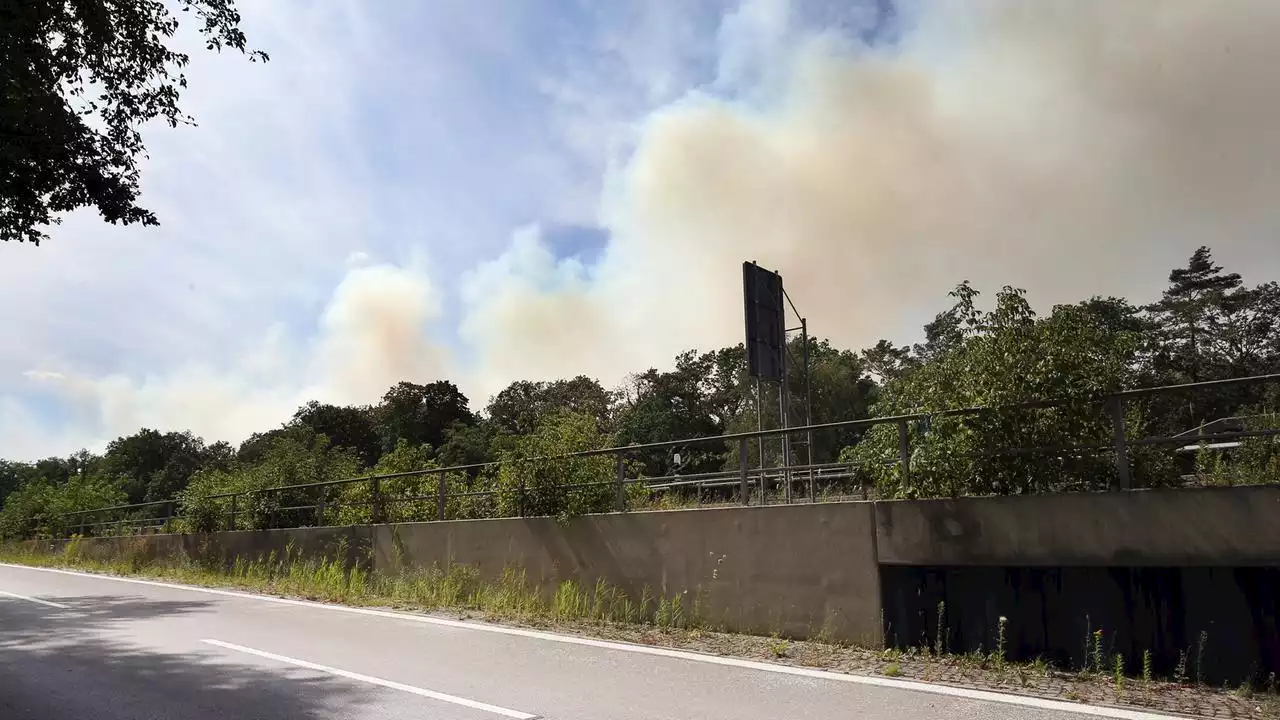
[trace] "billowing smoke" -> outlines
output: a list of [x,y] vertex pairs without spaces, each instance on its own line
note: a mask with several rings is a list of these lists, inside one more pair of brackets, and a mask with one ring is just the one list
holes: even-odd
[[[1102,293],[1151,298],[1168,272],[1201,243],[1212,245],[1219,258],[1259,280],[1280,276],[1280,102],[1271,73],[1280,61],[1280,4],[1263,0],[1123,2],[989,0],[914,4],[904,16],[901,42],[873,48],[823,33],[805,35],[775,27],[729,38],[721,53],[764,81],[737,102],[698,92],[646,118],[636,153],[612,180],[601,213],[613,241],[593,269],[556,261],[529,235],[471,279],[466,337],[476,344],[481,362],[477,386],[493,389],[516,376],[552,377],[584,372],[612,381],[628,371],[666,362],[678,350],[738,342],[742,331],[739,263],[749,258],[778,271],[815,332],[859,348],[886,336],[901,340],[944,305],[948,289],[966,278],[991,291],[1006,283],[1026,287],[1040,306]],[[772,8],[746,17],[786,23],[789,14]]]

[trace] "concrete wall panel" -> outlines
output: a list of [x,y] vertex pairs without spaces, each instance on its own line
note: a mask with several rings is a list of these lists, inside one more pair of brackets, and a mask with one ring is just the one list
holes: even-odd
[[1149,490],[1129,492],[1015,496],[879,502],[876,506],[878,560],[883,564],[929,566],[1010,566],[1239,567],[1280,565],[1280,486]]
[[759,508],[733,508],[599,515],[577,518],[562,524],[550,518],[538,518],[421,523],[381,526],[375,530],[376,569],[393,572],[397,567],[425,567],[461,564],[476,567],[487,580],[499,577],[506,568],[523,568],[529,579],[551,590],[561,580],[574,579],[588,587],[601,577],[638,599],[647,587],[654,596],[684,593],[687,612],[697,598],[704,619],[732,630],[803,637],[824,631],[837,638],[877,646],[881,640],[879,575],[872,544],[873,526],[871,503],[835,503]]

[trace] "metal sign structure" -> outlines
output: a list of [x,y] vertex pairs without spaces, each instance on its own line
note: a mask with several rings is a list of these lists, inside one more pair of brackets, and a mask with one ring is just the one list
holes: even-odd
[[785,375],[785,311],[782,278],[778,273],[760,268],[755,262],[743,262],[743,279],[747,362],[749,376],[761,379],[780,381]]
[[[778,382],[779,428],[790,427],[790,389],[788,381],[787,305],[795,309],[786,293],[779,273],[761,268],[755,261],[743,262],[743,286],[746,338],[745,349],[749,376],[755,378],[757,399],[757,430],[763,430],[764,391],[762,381]],[[802,338],[803,355],[802,374],[804,386],[804,426],[811,423],[811,409],[809,397],[809,345],[807,319],[800,318]],[[792,439],[785,433],[781,438],[782,467],[790,467]],[[763,488],[764,448],[763,438],[757,438],[757,450]],[[812,436],[807,432],[802,442],[806,447],[807,465],[812,465]],[[791,471],[786,468],[784,486],[786,502],[791,498]],[[767,502],[767,493],[762,491],[761,503]]]

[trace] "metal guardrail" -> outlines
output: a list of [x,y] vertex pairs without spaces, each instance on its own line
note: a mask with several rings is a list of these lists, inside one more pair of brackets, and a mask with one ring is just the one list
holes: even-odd
[[[617,472],[612,480],[556,486],[560,489],[613,486],[615,512],[628,511],[626,486],[642,483],[650,494],[695,488],[699,505],[704,491],[728,489],[727,495],[736,496],[735,505],[770,504],[775,489],[781,490],[777,502],[791,503],[800,489],[809,501],[817,501],[817,486],[823,482],[856,479],[856,468],[844,462],[750,468],[750,441],[837,429],[869,428],[889,424],[897,426],[898,455],[889,465],[899,466],[903,490],[911,486],[911,424],[946,417],[975,416],[1082,404],[1105,409],[1113,426],[1110,444],[1061,445],[1026,448],[998,448],[978,454],[982,457],[1029,454],[1070,455],[1112,453],[1116,475],[1115,491],[1131,489],[1130,452],[1134,448],[1187,444],[1188,434],[1128,440],[1124,415],[1128,400],[1165,394],[1200,391],[1226,386],[1280,383],[1280,373],[1240,378],[1127,390],[1094,398],[1041,400],[996,407],[967,407],[889,416],[596,449],[565,454],[428,469],[209,495],[201,500],[227,500],[219,526],[235,528],[237,517],[250,512],[252,498],[368,483],[368,499],[331,502],[323,496],[305,504],[271,507],[268,527],[278,526],[280,513],[313,512],[322,521],[328,509],[369,505],[371,524],[386,522],[389,507],[399,503],[435,501],[435,520],[446,520],[449,499],[497,496],[500,490],[448,492],[448,476],[494,468],[504,463],[533,463],[613,455]],[[639,452],[707,444],[736,444],[740,466],[735,470],[655,477],[627,477],[627,458]],[[137,531],[168,527],[179,515],[178,499],[162,500],[63,513],[42,520],[59,519],[58,525],[86,536],[101,528]],[[429,495],[388,496],[382,491],[385,480],[436,475],[435,492]],[[1196,434],[1196,443],[1280,435],[1280,428]],[[522,482],[518,492],[518,515],[525,515],[527,490]],[[867,487],[861,487],[861,497],[867,498]],[[126,517],[140,512],[145,518]]]

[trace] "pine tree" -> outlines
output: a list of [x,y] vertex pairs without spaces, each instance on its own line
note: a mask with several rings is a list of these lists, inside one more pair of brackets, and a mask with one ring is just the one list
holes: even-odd
[[1185,268],[1174,269],[1169,276],[1170,285],[1164,292],[1161,299],[1147,308],[1156,323],[1160,349],[1157,354],[1157,363],[1176,380],[1195,382],[1215,376],[1215,332],[1221,325],[1220,315],[1224,302],[1241,288],[1242,280],[1238,273],[1224,273],[1221,266],[1214,264],[1209,247],[1202,246],[1194,252]]

